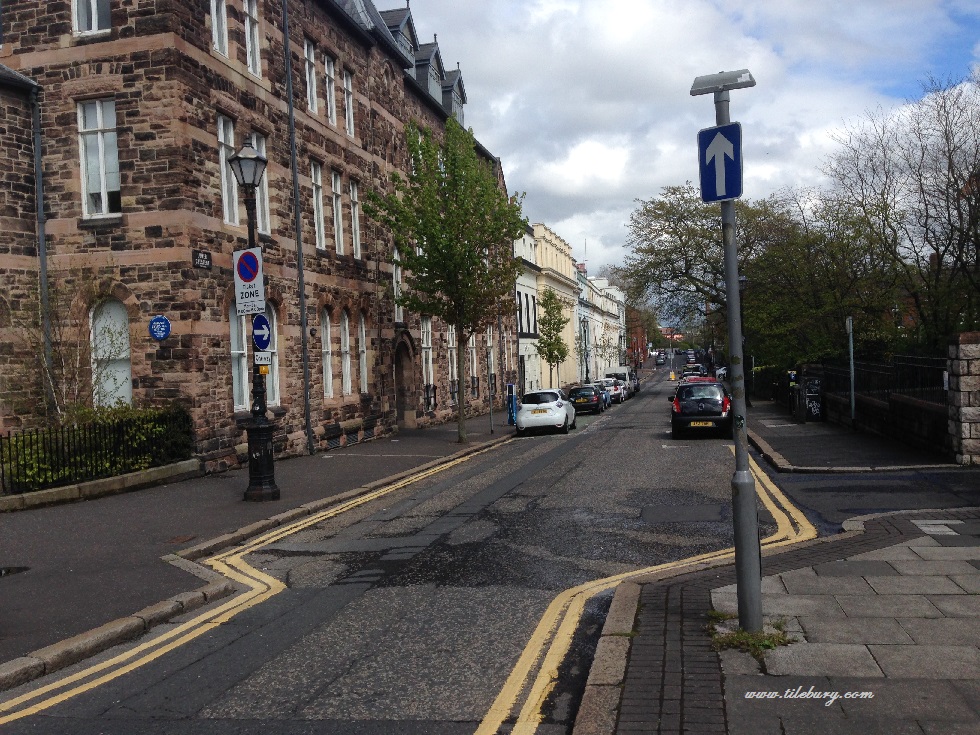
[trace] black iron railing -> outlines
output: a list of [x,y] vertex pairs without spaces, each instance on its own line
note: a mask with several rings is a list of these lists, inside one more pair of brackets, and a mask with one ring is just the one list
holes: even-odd
[[140,411],[131,416],[110,420],[97,420],[84,424],[0,435],[0,488],[3,494],[17,494],[115,476],[188,459],[192,454],[193,432],[191,419],[184,409],[177,407],[172,409]]
[[[855,362],[855,394],[887,400],[891,394],[907,396],[941,405],[948,405],[948,386],[947,361],[943,358],[928,358],[909,356],[896,356],[891,363],[881,363]],[[825,392],[845,396],[849,395],[851,389],[849,367],[838,365],[823,365],[823,388]]]

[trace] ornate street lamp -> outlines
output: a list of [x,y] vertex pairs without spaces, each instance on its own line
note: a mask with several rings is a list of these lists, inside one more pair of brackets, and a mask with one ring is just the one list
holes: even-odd
[[[260,365],[253,363],[253,377],[251,419],[245,424],[249,458],[249,483],[243,498],[248,501],[267,501],[280,499],[280,491],[274,479],[274,458],[273,435],[276,426],[267,417],[266,390],[265,375]],[[266,169],[267,159],[247,143],[240,151],[229,158],[228,162],[239,186],[243,188],[247,219],[248,249],[256,248],[256,214],[255,189],[260,183]]]

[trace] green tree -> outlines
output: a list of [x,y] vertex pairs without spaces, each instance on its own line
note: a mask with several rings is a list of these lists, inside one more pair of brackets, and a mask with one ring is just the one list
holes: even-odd
[[490,325],[513,294],[520,266],[513,254],[513,243],[527,227],[521,209],[522,196],[508,196],[493,163],[478,155],[474,135],[449,118],[441,144],[430,129],[410,123],[405,130],[411,172],[406,178],[396,172],[391,175],[391,193],[370,192],[365,207],[366,212],[389,229],[394,242],[394,257],[404,270],[404,285],[395,302],[415,312],[436,317],[455,327],[457,368],[459,378],[458,415],[458,442],[467,442],[462,385],[467,383],[465,353],[469,337]]
[[569,356],[569,347],[562,338],[562,333],[569,320],[564,314],[564,306],[562,301],[553,289],[546,288],[539,301],[543,313],[538,320],[538,332],[539,336],[536,346],[537,353],[549,366],[549,385],[553,385],[553,370]]

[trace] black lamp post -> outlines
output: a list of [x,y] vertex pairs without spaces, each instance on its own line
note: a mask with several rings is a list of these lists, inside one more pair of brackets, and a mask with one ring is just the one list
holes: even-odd
[[[274,476],[274,458],[273,435],[276,425],[267,418],[265,374],[259,364],[253,364],[253,374],[251,419],[245,424],[249,458],[249,484],[244,495],[245,501],[268,501],[280,499],[280,490],[276,484]],[[248,249],[256,248],[256,214],[255,189],[260,183],[267,164],[267,159],[247,143],[239,152],[231,156],[228,161],[239,186],[243,188],[247,220]]]

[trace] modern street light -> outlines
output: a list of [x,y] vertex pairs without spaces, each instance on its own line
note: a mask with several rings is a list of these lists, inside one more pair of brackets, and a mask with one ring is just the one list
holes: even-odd
[[[245,424],[249,458],[249,484],[244,495],[245,501],[268,501],[280,499],[280,490],[275,481],[273,435],[276,425],[267,418],[265,371],[268,367],[253,363],[253,375],[251,419]],[[243,188],[247,219],[248,249],[256,248],[256,212],[255,189],[260,183],[267,165],[267,159],[247,143],[240,151],[229,158],[228,162],[239,186]]]
[[[733,199],[719,197],[721,208],[729,336],[730,366],[729,378],[733,388],[733,432],[735,448],[736,468],[731,481],[734,525],[738,609],[740,628],[750,632],[760,632],[763,627],[761,604],[761,551],[755,482],[750,471],[746,422],[746,401],[742,331],[739,315],[741,307],[735,228],[735,211]],[[755,86],[755,80],[747,69],[696,77],[690,91],[691,96],[713,93],[717,127],[729,126],[731,122],[729,112],[730,90]],[[719,174],[727,171],[724,157],[715,151],[713,157]],[[718,186],[724,178],[716,179],[716,194],[724,194],[728,186]],[[738,194],[742,188],[739,181]]]

